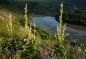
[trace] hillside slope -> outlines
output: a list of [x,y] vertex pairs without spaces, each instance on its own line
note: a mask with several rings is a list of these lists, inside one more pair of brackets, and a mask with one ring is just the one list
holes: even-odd
[[86,0],[60,0],[62,1],[70,3],[75,5],[81,8],[85,8],[86,6]]
[[[11,13],[12,17],[11,17],[13,21],[14,27],[14,31],[15,29],[14,34],[15,35],[19,37],[21,37],[23,35],[22,31],[23,29],[23,28],[20,23],[19,20],[23,18],[22,16],[24,16],[17,13],[14,12],[16,11],[12,11],[9,7],[11,6],[6,6],[5,4],[1,4],[0,7],[0,37],[4,37],[2,36],[7,37],[8,35],[8,31],[7,26],[9,18],[9,13]],[[21,28],[22,30],[20,30]],[[21,31],[21,35],[20,33]],[[18,10],[18,9],[17,8],[17,10]]]

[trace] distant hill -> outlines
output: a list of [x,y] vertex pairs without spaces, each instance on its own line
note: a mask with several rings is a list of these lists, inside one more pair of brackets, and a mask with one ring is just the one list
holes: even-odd
[[[86,7],[85,9],[75,10],[70,11],[66,12],[63,13],[63,22],[74,24],[85,26],[86,26]],[[56,20],[59,21],[58,18],[59,20],[59,14],[55,16]]]
[[35,2],[40,1],[41,1],[44,2],[42,1],[47,2],[59,2],[68,3],[76,6],[82,8],[86,8],[86,0],[7,0],[10,1],[18,1],[16,2],[21,1],[34,1],[32,2],[37,1]]
[[86,8],[86,0],[59,0],[61,1],[70,3],[75,5],[81,8]]
[[[10,5],[14,6],[21,9],[22,10],[24,10],[24,7],[27,2],[28,6],[28,12],[30,13],[42,15],[41,14],[47,15],[45,14],[50,15],[54,15],[58,13],[60,8],[60,3],[62,2],[57,1],[59,2],[55,1],[57,2],[47,1],[48,2],[44,1],[37,1],[39,0],[35,1],[31,0],[33,1],[25,1],[21,2],[23,1],[17,2],[18,1],[14,2],[10,2]],[[76,8],[71,4],[64,2],[64,11],[74,10],[72,9]],[[15,9],[14,8],[14,10],[15,10]]]

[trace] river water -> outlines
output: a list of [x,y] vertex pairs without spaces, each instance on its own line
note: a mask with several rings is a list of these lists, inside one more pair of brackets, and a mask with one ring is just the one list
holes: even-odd
[[[34,23],[35,22],[37,26],[36,27],[41,29],[47,32],[47,33],[54,34],[56,31],[56,26],[60,23],[56,21],[55,18],[56,17],[46,16],[34,16],[32,19],[31,23]],[[69,38],[70,37],[71,38],[72,37],[74,39],[81,38],[85,39],[86,37],[86,27],[84,26],[75,25],[71,24],[67,24],[67,27],[65,32],[70,34]]]

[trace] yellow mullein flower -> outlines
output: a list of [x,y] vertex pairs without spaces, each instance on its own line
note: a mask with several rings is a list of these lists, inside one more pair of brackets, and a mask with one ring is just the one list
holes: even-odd
[[63,7],[64,6],[62,2],[61,1],[60,7]]
[[30,36],[28,35],[29,33],[29,29],[28,22],[27,11],[27,3],[24,9],[25,9],[25,16],[24,14],[25,22],[25,36]]
[[25,13],[27,13],[27,3],[25,7],[24,10],[25,8]]
[[7,28],[10,35],[13,35],[13,30],[14,28],[11,17],[11,14],[9,12],[9,21],[8,22],[10,23],[7,24]]

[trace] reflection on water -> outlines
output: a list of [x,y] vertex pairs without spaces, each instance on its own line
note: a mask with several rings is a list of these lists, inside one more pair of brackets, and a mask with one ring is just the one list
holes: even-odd
[[[46,16],[42,17],[33,17],[32,22],[31,23],[35,22],[37,25],[37,27],[42,29],[43,30],[44,30],[49,33],[54,34],[56,31],[56,27],[59,23],[56,21],[54,17]],[[85,26],[81,26],[69,24],[67,24],[67,27],[66,32],[68,32],[69,33],[71,37],[75,37],[86,38],[86,27]]]

